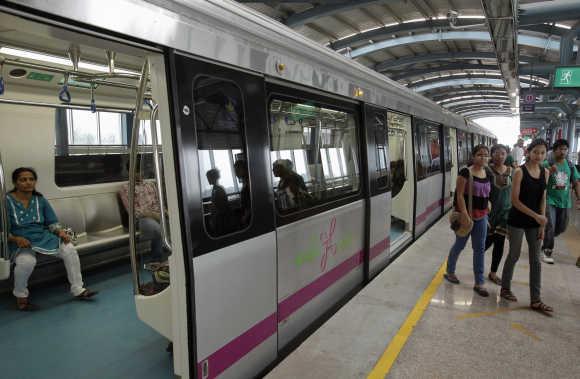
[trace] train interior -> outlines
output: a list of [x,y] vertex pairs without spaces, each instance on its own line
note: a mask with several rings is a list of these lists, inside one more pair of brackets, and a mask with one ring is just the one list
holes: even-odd
[[[7,191],[12,188],[11,171],[21,166],[34,168],[38,174],[37,188],[53,207],[61,223],[70,228],[81,262],[85,285],[101,292],[94,301],[84,303],[69,301],[64,267],[59,259],[37,253],[37,263],[29,284],[32,301],[41,308],[40,312],[25,314],[16,311],[12,294],[12,279],[0,282],[0,330],[4,340],[0,344],[7,365],[22,364],[21,356],[28,356],[38,371],[53,377],[90,377],[95,376],[122,377],[170,377],[173,373],[173,361],[170,353],[171,331],[170,272],[167,262],[170,250],[147,230],[144,223],[136,222],[138,282],[140,296],[133,296],[131,267],[129,261],[129,217],[127,209],[128,190],[129,152],[142,69],[146,59],[150,61],[151,73],[145,87],[145,101],[138,111],[137,186],[147,184],[150,196],[158,196],[157,188],[165,189],[164,182],[158,183],[155,172],[162,172],[164,158],[161,146],[163,132],[159,120],[152,131],[150,119],[155,119],[155,99],[164,98],[165,73],[162,54],[30,21],[0,13],[0,66],[6,89],[0,97],[0,154]],[[59,341],[56,348],[47,348],[45,341]],[[159,214],[153,211],[148,217],[159,222]],[[153,308],[161,309],[162,314],[150,314]],[[153,257],[154,250],[161,253],[161,257]],[[143,195],[136,191],[138,201]]]
[[392,112],[388,112],[389,141],[389,154],[391,163],[392,187],[392,206],[390,235],[391,247],[391,252],[395,252],[412,238],[413,227],[414,169],[412,164],[413,160],[412,135],[411,127],[412,123],[409,116]]

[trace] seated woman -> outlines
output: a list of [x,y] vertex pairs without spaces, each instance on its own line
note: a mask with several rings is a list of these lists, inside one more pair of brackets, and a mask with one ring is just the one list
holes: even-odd
[[15,187],[7,196],[7,205],[9,228],[9,247],[15,263],[14,274],[14,288],[13,293],[17,300],[17,306],[19,310],[24,311],[34,310],[36,307],[29,302],[28,280],[34,269],[36,262],[36,253],[58,256],[64,261],[72,295],[81,300],[88,300],[98,292],[84,288],[79,258],[76,250],[70,242],[70,237],[59,224],[55,213],[49,203],[35,188],[38,176],[32,168],[18,168],[12,174],[12,180]]

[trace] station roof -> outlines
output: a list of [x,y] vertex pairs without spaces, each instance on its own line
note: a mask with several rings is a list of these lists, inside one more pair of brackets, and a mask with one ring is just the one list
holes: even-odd
[[470,118],[486,116],[511,115],[519,113],[519,94],[532,87],[537,95],[537,112],[545,112],[555,117],[562,113],[567,114],[571,111],[567,106],[575,107],[576,94],[550,90],[550,81],[556,66],[562,62],[562,55],[566,55],[568,63],[576,64],[577,48],[574,39],[580,31],[580,1],[574,0],[375,0],[320,0],[316,1],[286,0],[237,0],[287,25],[305,36],[389,77],[437,102],[446,108]]

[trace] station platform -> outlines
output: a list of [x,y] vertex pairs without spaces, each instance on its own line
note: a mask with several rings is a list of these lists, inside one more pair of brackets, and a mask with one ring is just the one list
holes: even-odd
[[[444,216],[389,266],[266,376],[270,379],[291,378],[509,378],[517,377],[540,378],[577,378],[580,355],[580,269],[574,265],[580,253],[580,211],[575,210],[568,231],[556,240],[555,265],[542,264],[542,299],[555,309],[554,317],[548,317],[529,309],[529,270],[526,242],[514,274],[512,290],[518,298],[517,304],[499,298],[500,287],[487,280],[486,285],[491,297],[482,298],[473,291],[472,253],[469,242],[458,261],[457,274],[462,283],[454,286],[443,279],[446,258],[454,237],[448,226],[448,218]],[[486,254],[486,279],[491,261],[491,248]],[[498,275],[501,271],[508,248],[507,244]]]

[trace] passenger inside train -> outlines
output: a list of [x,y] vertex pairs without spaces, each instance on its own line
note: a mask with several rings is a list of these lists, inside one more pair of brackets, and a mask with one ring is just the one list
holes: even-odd
[[20,167],[13,171],[12,176],[14,187],[7,196],[9,232],[8,240],[10,249],[15,263],[14,272],[14,287],[13,294],[16,298],[17,308],[21,311],[34,311],[38,307],[29,301],[28,280],[35,267],[37,254],[51,255],[59,258],[64,262],[70,287],[71,294],[78,300],[88,300],[98,293],[84,287],[79,257],[76,250],[71,242],[71,237],[60,223],[50,203],[36,190],[37,174],[33,168]]

